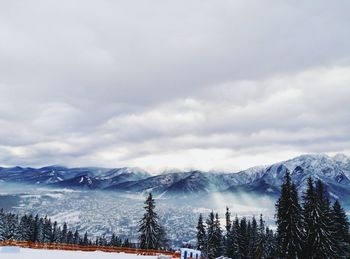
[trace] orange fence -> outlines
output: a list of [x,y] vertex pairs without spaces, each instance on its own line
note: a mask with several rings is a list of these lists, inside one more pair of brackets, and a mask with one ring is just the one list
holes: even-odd
[[46,243],[37,243],[22,241],[18,241],[8,240],[0,242],[0,246],[16,246],[24,248],[41,249],[57,250],[78,251],[84,251],[89,252],[98,251],[116,253],[126,253],[142,255],[168,255],[174,258],[180,258],[180,253],[176,252],[165,251],[159,250],[148,250],[132,248],[120,247],[98,246],[84,246],[78,245],[58,244],[54,243],[50,244]]

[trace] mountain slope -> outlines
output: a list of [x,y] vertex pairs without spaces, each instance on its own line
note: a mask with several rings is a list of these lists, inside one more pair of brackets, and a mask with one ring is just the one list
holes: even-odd
[[350,158],[343,155],[332,157],[324,155],[303,155],[286,161],[279,162],[269,166],[255,167],[236,173],[215,173],[198,171],[176,172],[168,172],[160,175],[152,176],[143,170],[135,168],[118,168],[114,169],[98,168],[69,168],[57,166],[44,167],[39,169],[18,167],[8,168],[0,168],[0,177],[1,181],[69,188],[100,189],[113,191],[142,193],[151,191],[157,194],[168,195],[186,195],[219,192],[246,192],[267,195],[278,195],[286,170],[290,171],[292,179],[300,192],[305,191],[306,181],[309,176],[323,181],[334,198],[345,198],[350,197]]

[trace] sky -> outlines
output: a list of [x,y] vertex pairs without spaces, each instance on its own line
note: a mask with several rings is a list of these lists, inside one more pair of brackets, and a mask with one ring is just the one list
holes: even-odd
[[333,1],[317,0],[304,1],[250,0],[124,0],[64,0],[60,1],[42,0],[0,0],[0,165],[42,166],[56,164],[69,166],[140,167],[154,172],[176,168],[182,170],[193,169],[234,171],[287,159],[304,153],[350,154],[350,2],[346,0]]

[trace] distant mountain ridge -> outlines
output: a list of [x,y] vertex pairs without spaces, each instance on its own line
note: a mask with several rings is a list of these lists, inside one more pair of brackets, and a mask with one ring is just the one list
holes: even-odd
[[5,168],[0,168],[0,181],[68,188],[105,190],[136,193],[147,192],[151,191],[160,195],[187,195],[218,192],[240,193],[245,192],[268,195],[278,195],[286,170],[290,170],[292,178],[301,193],[305,188],[306,180],[309,176],[323,181],[334,198],[350,198],[350,158],[342,154],[332,157],[325,155],[308,155],[299,156],[289,160],[273,164],[269,166],[255,167],[235,173],[212,173],[195,170],[183,172],[169,172],[153,176],[141,169],[135,168],[122,168],[110,169],[93,167],[79,168],[68,168],[60,166],[51,166],[40,168],[25,168],[21,167]]

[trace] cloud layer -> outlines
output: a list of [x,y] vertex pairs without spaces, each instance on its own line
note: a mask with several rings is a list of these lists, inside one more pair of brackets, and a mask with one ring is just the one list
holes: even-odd
[[196,1],[52,1],[1,1],[0,8],[0,163],[4,165],[32,165],[63,164],[71,166],[138,166],[154,170],[169,168],[188,168],[234,170],[287,158],[302,153],[350,153],[350,34],[349,1],[310,1],[306,2],[284,1]]

